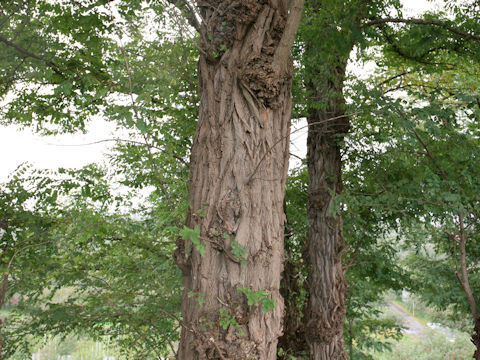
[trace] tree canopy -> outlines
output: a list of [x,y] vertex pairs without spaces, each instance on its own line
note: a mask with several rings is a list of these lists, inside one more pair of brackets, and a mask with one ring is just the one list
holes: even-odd
[[[479,89],[480,29],[476,1],[446,1],[443,7],[414,18],[404,16],[401,1],[305,1],[302,20],[299,16],[304,1],[163,1],[90,0],[86,1],[10,0],[0,3],[0,125],[30,128],[43,136],[86,131],[86,124],[102,119],[113,123],[117,130],[107,160],[78,169],[41,170],[24,163],[0,186],[0,358],[14,358],[33,353],[45,334],[62,337],[71,334],[112,340],[125,358],[143,359],[186,355],[189,335],[198,339],[191,347],[208,358],[219,359],[254,353],[263,358],[314,358],[312,305],[321,290],[314,271],[328,279],[312,255],[312,236],[323,227],[311,227],[319,213],[335,235],[331,235],[337,306],[328,309],[328,321],[338,322],[349,359],[367,355],[372,348],[388,351],[392,340],[401,338],[401,325],[380,315],[379,304],[386,292],[408,290],[454,319],[468,319],[466,326],[480,359],[479,183],[480,99]],[[308,119],[309,153],[297,168],[287,170],[290,119],[297,121]],[[354,63],[375,66],[368,78],[351,70]],[[277,266],[270,277],[266,263]]]

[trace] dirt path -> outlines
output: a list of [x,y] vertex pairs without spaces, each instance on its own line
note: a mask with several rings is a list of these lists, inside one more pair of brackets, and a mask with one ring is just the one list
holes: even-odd
[[396,304],[393,301],[390,305],[391,310],[400,316],[403,322],[403,325],[407,328],[403,332],[407,334],[419,337],[425,335],[425,327],[415,318],[403,308]]

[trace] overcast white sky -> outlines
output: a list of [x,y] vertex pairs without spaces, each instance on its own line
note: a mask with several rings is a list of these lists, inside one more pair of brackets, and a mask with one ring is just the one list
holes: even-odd
[[[58,146],[52,145],[74,145],[91,143],[105,139],[112,138],[113,125],[97,120],[90,125],[87,134],[71,135],[65,135],[53,137],[42,137],[33,133],[29,130],[19,131],[14,127],[0,127],[0,182],[7,180],[8,176],[19,165],[24,162],[28,162],[39,168],[80,167],[92,162],[101,161],[105,152],[111,144],[107,142],[94,145],[82,146]],[[443,3],[443,0],[403,0],[405,7],[405,16],[412,17],[418,15]],[[291,152],[304,158],[306,151],[306,136],[307,130],[306,128],[293,133],[291,137],[292,143]],[[297,127],[305,124],[300,124]]]

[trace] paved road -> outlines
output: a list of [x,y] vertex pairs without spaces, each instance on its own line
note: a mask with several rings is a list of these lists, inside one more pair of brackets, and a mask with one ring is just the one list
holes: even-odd
[[417,320],[410,314],[401,307],[396,304],[392,302],[390,305],[391,310],[401,316],[403,324],[407,328],[402,331],[406,334],[417,336],[425,336],[425,327]]

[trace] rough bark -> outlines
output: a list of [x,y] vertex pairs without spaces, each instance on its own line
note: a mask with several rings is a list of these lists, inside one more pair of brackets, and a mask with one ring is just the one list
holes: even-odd
[[[285,47],[290,48],[299,22],[303,1],[297,1],[289,12],[284,1],[218,1],[212,0],[199,2],[202,21],[200,32],[199,89],[201,98],[198,124],[192,147],[190,170],[190,210],[185,224],[190,228],[199,228],[205,253],[201,255],[198,246],[188,239],[179,239],[175,258],[184,275],[184,290],[182,298],[183,327],[178,353],[179,360],[206,359],[275,359],[277,342],[282,330],[283,303],[279,290],[283,259],[284,195],[287,172],[291,102],[292,61],[289,54],[283,56]],[[239,287],[247,287],[252,291],[266,290],[274,301],[274,309],[264,313],[259,303],[249,306],[245,295],[238,291]],[[245,264],[235,250],[240,247],[246,250],[248,256]]]
[[305,311],[306,335],[311,360],[347,360],[343,336],[343,324],[345,313],[346,282],[341,260],[344,244],[342,220],[341,214],[333,209],[334,195],[342,192],[341,170],[342,166],[340,149],[341,135],[348,131],[349,123],[348,118],[344,117],[344,100],[342,92],[346,64],[346,60],[338,60],[331,66],[327,67],[322,82],[311,86],[311,91],[322,104],[316,108],[311,108],[308,118],[309,128],[307,144],[307,158],[309,178],[307,213],[310,226],[308,232],[308,259],[309,271],[308,280],[309,300]]
[[472,336],[472,341],[475,346],[476,349],[474,355],[474,359],[476,360],[480,360],[480,318],[477,318],[475,322],[474,332]]

